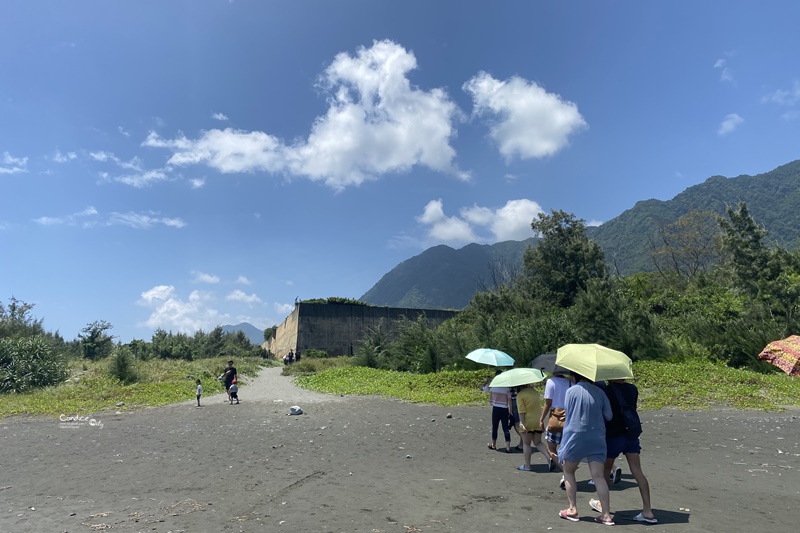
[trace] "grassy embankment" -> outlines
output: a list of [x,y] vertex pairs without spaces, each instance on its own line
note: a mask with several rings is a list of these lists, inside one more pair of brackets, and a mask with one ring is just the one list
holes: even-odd
[[[213,358],[189,362],[177,360],[154,360],[136,363],[137,382],[126,386],[106,374],[107,362],[72,362],[71,377],[66,383],[29,393],[0,395],[0,418],[15,415],[89,414],[108,409],[127,409],[161,405],[194,399],[195,379],[200,378],[206,395],[222,392],[222,386],[215,380],[225,366],[225,358]],[[691,361],[682,363],[634,362],[635,381],[640,391],[640,409],[649,410],[665,407],[698,410],[720,407],[771,410],[800,406],[800,378],[793,378],[781,373],[768,375],[716,365],[703,361]],[[342,394],[382,395],[410,401],[444,405],[483,405],[487,398],[478,388],[485,378],[493,375],[493,369],[449,371],[432,374],[412,374],[351,366],[350,358],[306,359],[285,369],[283,373],[299,376],[296,384],[321,393]],[[252,377],[257,374],[259,366],[277,364],[259,359],[236,359],[238,373]],[[117,402],[124,402],[124,407],[116,408]]]
[[[195,399],[196,379],[201,379],[204,396],[224,392],[224,388],[216,379],[225,367],[227,358],[219,357],[193,361],[173,360],[159,360],[139,361],[135,362],[135,371],[139,379],[133,384],[123,384],[108,375],[107,370],[110,361],[89,362],[85,361],[74,361],[70,363],[70,377],[65,383],[22,394],[0,394],[0,418],[15,415],[31,415],[90,414],[106,409],[121,410],[141,407],[162,405]],[[238,374],[254,377],[258,371],[258,367],[272,364],[260,358],[235,359]],[[117,402],[124,402],[124,407],[116,407]]]
[[[679,363],[645,361],[634,363],[635,382],[640,391],[639,409],[654,410],[666,407],[694,410],[703,410],[719,407],[730,407],[740,409],[778,410],[788,407],[800,407],[800,378],[794,378],[781,373],[765,375],[750,371],[734,369],[704,361],[695,360]],[[373,394],[394,397],[413,402],[422,402],[443,405],[483,405],[486,401],[486,395],[478,390],[485,377],[493,375],[493,369],[473,371],[455,371],[424,375],[384,371],[360,367],[347,366],[346,357],[338,360],[304,360],[283,372],[301,375],[296,382],[300,386],[319,392],[335,394]]]

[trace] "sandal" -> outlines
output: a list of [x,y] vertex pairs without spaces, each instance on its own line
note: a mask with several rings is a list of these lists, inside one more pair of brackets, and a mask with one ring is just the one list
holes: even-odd
[[495,445],[491,444],[488,444],[487,447],[492,450],[496,450],[497,449]]
[[603,513],[602,512],[602,510],[599,499],[590,499],[589,502],[590,507],[595,511]]
[[605,521],[601,516],[597,516],[599,517],[595,517],[594,522],[604,525],[609,526],[614,526],[615,524],[616,523],[612,520]]
[[559,517],[573,522],[579,522],[579,520],[578,516],[569,515],[568,510],[564,509],[566,510],[561,510],[559,513]]

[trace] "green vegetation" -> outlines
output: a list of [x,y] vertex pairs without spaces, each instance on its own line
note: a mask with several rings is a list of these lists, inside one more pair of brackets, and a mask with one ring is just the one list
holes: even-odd
[[[639,410],[655,410],[667,407],[691,410],[706,410],[718,407],[730,407],[742,409],[780,410],[788,406],[800,406],[800,380],[781,374],[764,375],[753,371],[736,369],[702,360],[692,360],[678,363],[643,361],[634,363],[635,382],[640,391]],[[478,389],[484,380],[493,374],[492,369],[469,371],[447,371],[425,374],[389,371],[355,366],[342,366],[313,374],[299,376],[295,382],[302,387],[322,393],[342,395],[379,395],[415,402],[428,403],[445,406],[462,405],[484,405],[487,401],[487,395]]]
[[[139,377],[136,383],[126,384],[110,376],[110,367],[118,364],[113,357],[102,361],[75,360],[69,364],[69,379],[61,384],[37,389],[30,392],[3,395],[0,399],[0,417],[16,415],[34,415],[87,414],[110,410],[122,410],[167,404],[194,399],[195,379],[201,379],[205,396],[225,391],[216,379],[226,365],[227,357],[208,358],[196,361],[162,360],[134,361],[129,369]],[[278,363],[266,362],[260,358],[247,358],[235,360],[237,373],[253,377],[258,374],[258,367]],[[116,407],[117,402],[124,402],[124,407]]]

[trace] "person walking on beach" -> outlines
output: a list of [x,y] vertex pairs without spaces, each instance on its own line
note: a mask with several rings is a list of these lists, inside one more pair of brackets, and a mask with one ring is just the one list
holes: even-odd
[[[489,387],[488,384],[491,379],[487,379],[482,386],[482,390],[489,393],[490,397],[490,404],[492,407],[492,419],[491,442],[488,446],[489,449],[496,450],[497,448],[496,443],[498,435],[498,426],[499,424],[502,428],[505,439],[505,445],[506,453],[511,453],[509,423],[509,416],[512,412],[510,393],[508,387]],[[495,375],[499,375],[502,371],[498,369]]]
[[223,375],[226,393],[228,398],[227,401],[231,400],[229,389],[233,382],[238,379],[236,368],[232,365],[235,363],[231,360],[227,362],[227,365]]
[[542,453],[545,458],[552,459],[548,451],[546,446],[542,440],[542,429],[539,416],[541,412],[541,404],[539,392],[530,385],[522,385],[517,394],[517,409],[519,413],[519,430],[522,435],[524,464],[517,468],[523,471],[532,471],[531,462],[532,446]]
[[609,400],[605,393],[582,375],[572,372],[575,384],[568,389],[565,398],[565,422],[559,454],[559,458],[564,472],[565,486],[570,507],[559,512],[561,518],[571,521],[580,521],[577,506],[577,486],[575,474],[580,462],[587,461],[602,509],[601,515],[595,518],[595,522],[607,525],[615,525],[609,511],[610,507],[608,479],[604,472],[607,451],[606,440],[605,422],[613,417]]
[[[606,480],[610,476],[616,459],[621,453],[625,456],[632,474],[638,485],[642,502],[642,511],[634,517],[635,521],[651,524],[658,524],[651,507],[649,483],[641,468],[640,455],[641,450],[640,439],[629,434],[623,414],[623,408],[635,413],[638,400],[638,390],[636,386],[623,380],[611,380],[603,389],[608,397],[613,415],[612,419],[606,423],[606,442],[607,446],[606,459],[604,467]],[[596,499],[590,499],[590,506],[601,513],[603,508],[600,501]],[[614,479],[616,483],[617,476],[615,471]]]
[[197,407],[201,407],[200,403],[200,399],[202,394],[202,387],[201,380],[197,378],[196,383],[196,391]]
[[[571,384],[570,380],[562,374],[556,373],[545,382],[544,403],[542,410],[540,424],[545,430],[545,439],[547,448],[551,456],[557,456],[558,447],[561,443],[565,418],[565,401],[566,393]],[[550,471],[554,471],[559,461],[550,459],[549,467]]]

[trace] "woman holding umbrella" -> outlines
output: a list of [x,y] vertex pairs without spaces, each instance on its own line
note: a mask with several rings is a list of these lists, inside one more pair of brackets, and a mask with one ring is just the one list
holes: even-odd
[[560,511],[559,516],[569,521],[578,521],[576,471],[581,461],[587,461],[603,511],[594,521],[607,525],[615,525],[607,510],[610,509],[608,481],[604,474],[604,467],[606,458],[605,421],[612,418],[611,406],[605,393],[584,376],[573,372],[575,383],[566,393],[565,424],[558,456],[564,472],[565,485],[570,508]]

